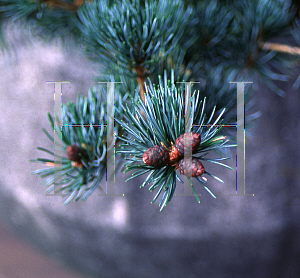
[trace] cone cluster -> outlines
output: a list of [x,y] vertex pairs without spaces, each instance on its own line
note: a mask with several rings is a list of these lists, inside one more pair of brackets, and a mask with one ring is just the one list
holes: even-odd
[[179,169],[180,173],[189,177],[194,177],[201,176],[204,172],[204,168],[201,162],[197,158],[192,158],[192,162],[190,165],[186,165],[189,161],[184,162],[184,145],[191,145],[192,149],[192,153],[196,152],[201,142],[201,135],[193,132],[191,133],[185,133],[179,136],[176,140],[174,145],[169,149],[166,148],[164,144],[154,146],[145,151],[142,159],[144,163],[150,166],[157,167],[162,167],[169,164],[169,165],[174,166]]

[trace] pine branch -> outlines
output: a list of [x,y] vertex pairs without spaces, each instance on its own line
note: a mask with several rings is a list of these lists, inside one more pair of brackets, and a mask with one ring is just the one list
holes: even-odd
[[[206,154],[196,158],[192,157],[192,165],[183,159],[183,155],[184,151],[183,146],[185,138],[185,116],[184,93],[181,86],[178,90],[174,83],[174,71],[171,72],[171,80],[167,81],[167,73],[165,70],[164,81],[159,77],[160,82],[158,88],[153,87],[149,78],[149,86],[147,86],[146,102],[139,102],[133,101],[134,112],[125,107],[124,111],[125,117],[124,121],[115,120],[125,129],[128,135],[118,138],[126,143],[121,145],[123,149],[118,150],[118,153],[124,153],[128,161],[125,172],[137,169],[129,180],[146,173],[150,172],[144,183],[140,187],[153,182],[149,190],[152,191],[158,187],[159,189],[152,203],[157,199],[161,192],[163,192],[162,198],[159,204],[161,211],[171,200],[176,188],[176,179],[180,180],[176,173],[177,168],[183,174],[189,177],[198,177],[204,173],[206,173],[203,166],[200,161]],[[193,154],[198,154],[211,150],[235,146],[226,145],[227,141],[222,141],[227,138],[223,136],[215,136],[221,128],[216,126],[224,112],[222,112],[210,127],[203,127],[204,120],[208,126],[211,122],[214,111],[208,120],[203,112],[206,100],[200,101],[199,94],[195,92],[192,96],[191,100],[193,104],[191,114],[191,130],[196,137],[196,141],[193,140],[192,148]],[[226,165],[215,161],[219,159],[210,159],[209,161],[230,168]],[[146,120],[139,116],[139,111],[143,111],[146,117]],[[201,184],[206,183],[205,179],[197,179]],[[195,192],[192,182],[190,181],[195,197],[198,198]],[[202,109],[201,115],[198,112]],[[209,174],[217,179],[221,179]],[[205,190],[210,190],[206,186]]]
[[[79,27],[85,36],[86,50],[91,59],[100,62],[104,65],[106,70],[113,74],[118,73],[121,68],[125,75],[130,78],[136,78],[140,87],[140,94],[143,101],[145,92],[144,83],[147,77],[154,73],[155,66],[166,56],[173,51],[180,39],[185,40],[183,35],[190,24],[189,19],[192,13],[192,8],[184,9],[183,2],[179,0],[173,1],[159,1],[159,3],[153,0],[145,3],[143,8],[137,0],[130,1],[124,0],[119,7],[115,6],[109,9],[98,1],[94,1],[92,4],[84,6],[79,13],[79,17],[81,22]],[[185,50],[192,41],[190,37],[185,46]],[[175,20],[179,21],[176,25],[173,24]]]
[[[47,159],[39,158],[35,160],[30,160],[30,162],[37,162],[45,164],[48,168],[35,170],[31,174],[36,174],[43,178],[49,176],[51,176],[42,182],[45,186],[49,187],[46,192],[56,191],[55,185],[61,185],[60,191],[65,195],[72,194],[64,203],[66,205],[74,198],[77,192],[76,202],[82,197],[83,201],[98,188],[103,191],[100,185],[102,179],[105,175],[106,169],[108,144],[107,139],[107,128],[103,126],[107,123],[107,115],[105,98],[106,94],[102,86],[99,93],[94,87],[89,90],[88,97],[83,98],[82,94],[77,96],[76,104],[70,101],[67,105],[62,105],[62,120],[55,116],[59,125],[55,132],[59,135],[57,131],[61,129],[62,149],[66,153],[67,157],[59,157],[52,151],[38,147],[38,149],[51,155],[53,155],[53,159]],[[122,114],[122,105],[126,100],[127,96],[120,96],[117,88],[115,94],[116,100],[115,104],[116,114],[119,119]],[[54,118],[48,113],[50,123],[53,133],[54,127]],[[115,129],[116,133],[120,135],[123,133],[118,124],[116,124]],[[43,131],[54,144],[54,139],[44,128]],[[55,169],[61,171],[61,175],[57,177],[54,176]],[[121,161],[117,161],[116,173],[121,166]],[[63,129],[59,124],[63,122]],[[118,148],[118,142],[116,144]]]

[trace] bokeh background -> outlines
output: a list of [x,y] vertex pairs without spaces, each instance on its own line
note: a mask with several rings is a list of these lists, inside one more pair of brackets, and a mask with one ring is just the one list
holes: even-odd
[[[28,35],[20,26],[7,25],[6,30],[13,52],[9,55],[1,53],[0,136],[1,140],[0,149],[0,212],[1,216],[0,235],[0,278],[75,277],[126,277],[130,278],[151,277],[186,277],[190,278],[203,277],[284,277],[293,278],[300,277],[300,162],[299,138],[300,134],[300,92],[291,90],[293,82],[278,84],[288,93],[286,98],[281,98],[260,82],[259,91],[255,93],[256,104],[253,111],[261,111],[262,115],[256,122],[251,139],[246,137],[246,193],[254,193],[255,197],[237,197],[228,195],[235,193],[235,172],[216,165],[204,165],[210,172],[215,173],[224,180],[224,185],[208,177],[208,185],[218,198],[214,200],[200,185],[196,184],[196,190],[201,196],[199,205],[194,197],[175,197],[163,211],[159,212],[158,203],[150,204],[155,194],[138,187],[143,181],[143,176],[128,183],[124,182],[132,173],[120,174],[116,177],[116,192],[125,193],[124,197],[105,197],[94,194],[85,202],[81,201],[64,206],[62,197],[45,195],[45,188],[40,184],[41,180],[38,176],[29,175],[31,171],[41,168],[41,164],[29,163],[29,159],[48,156],[35,148],[39,146],[50,149],[52,143],[41,130],[42,126],[51,132],[47,116],[49,110],[53,115],[54,101],[54,85],[45,83],[47,81],[71,81],[63,86],[62,102],[75,101],[78,91],[87,97],[88,89],[94,84],[93,77],[96,71],[92,64],[73,45],[63,48],[59,39],[46,45]],[[178,183],[176,193],[183,194],[183,187]],[[235,168],[235,156],[227,164]],[[285,40],[281,43],[290,43]]]

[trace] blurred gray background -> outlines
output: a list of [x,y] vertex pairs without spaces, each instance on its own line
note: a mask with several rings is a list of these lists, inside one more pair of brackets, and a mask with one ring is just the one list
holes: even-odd
[[[163,211],[159,212],[158,202],[150,204],[155,194],[149,192],[147,188],[139,189],[144,177],[123,183],[132,173],[120,174],[116,177],[116,192],[125,193],[124,197],[104,197],[94,194],[87,200],[63,206],[63,198],[55,196],[45,196],[45,188],[39,183],[43,180],[29,173],[34,170],[44,168],[42,164],[29,163],[29,159],[48,156],[35,148],[39,146],[50,149],[51,143],[41,129],[51,130],[47,115],[48,110],[53,115],[54,101],[53,97],[54,85],[44,83],[48,81],[68,81],[72,83],[62,85],[63,92],[62,101],[75,100],[78,92],[86,96],[91,85],[95,84],[92,79],[96,72],[91,63],[75,48],[63,49],[59,40],[47,45],[29,37],[21,30],[8,25],[7,33],[16,51],[9,56],[1,53],[1,87],[0,102],[2,114],[0,121],[1,151],[0,202],[1,220],[4,226],[0,226],[0,278],[71,277],[126,277],[130,278],[151,277],[192,277],[284,277],[293,278],[300,277],[300,199],[299,190],[300,166],[299,131],[300,94],[291,89],[293,82],[280,85],[289,95],[282,99],[260,82],[255,97],[257,101],[254,111],[261,110],[262,116],[257,120],[253,138],[246,138],[246,193],[254,193],[255,197],[237,197],[228,195],[235,193],[235,172],[217,165],[205,164],[206,169],[224,179],[224,185],[208,176],[208,185],[218,198],[214,200],[199,184],[195,184],[196,191],[201,195],[199,205],[194,197],[175,197]],[[181,184],[177,184],[176,194],[183,194],[183,188]],[[235,168],[235,157],[226,163]]]

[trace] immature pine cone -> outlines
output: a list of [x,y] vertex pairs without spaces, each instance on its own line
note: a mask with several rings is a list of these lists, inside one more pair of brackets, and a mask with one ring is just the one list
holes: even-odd
[[158,145],[151,147],[147,150],[145,152],[142,159],[144,163],[150,166],[157,167],[161,167],[167,165],[170,159],[168,150],[163,146],[161,145]]
[[194,153],[198,148],[201,142],[201,135],[197,133],[192,132],[192,136],[190,136],[190,133],[187,133],[181,135],[176,139],[175,144],[179,154],[182,156],[184,155],[184,135],[186,134],[186,140],[187,144],[191,144],[192,148],[192,153]]
[[81,158],[79,154],[80,154],[81,150],[81,148],[75,145],[69,145],[66,150],[67,157],[72,161],[77,161],[77,162],[81,160]]
[[197,159],[196,158],[192,158],[192,165],[185,165],[185,170],[184,167],[184,159],[181,159],[178,164],[178,169],[179,167],[180,174],[184,175],[188,177],[194,177],[201,176],[204,172],[205,171],[203,166],[201,162]]

